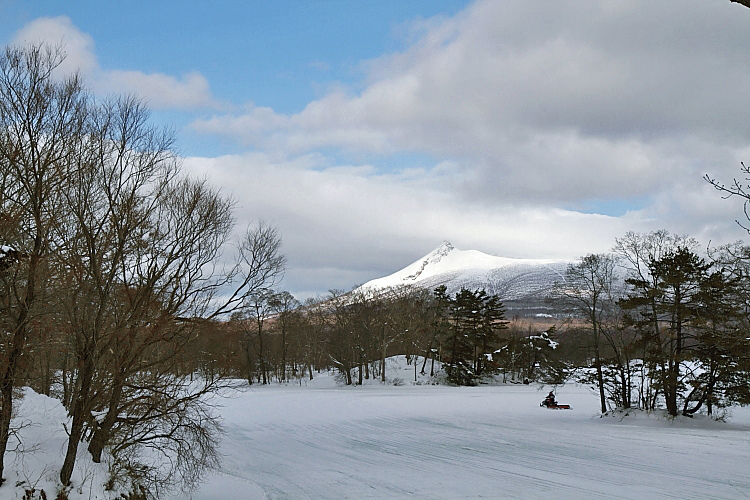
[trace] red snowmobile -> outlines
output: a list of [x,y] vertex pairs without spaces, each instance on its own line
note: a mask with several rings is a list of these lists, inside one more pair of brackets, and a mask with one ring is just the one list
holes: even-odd
[[540,403],[540,406],[546,407],[549,409],[571,409],[570,405],[566,404],[560,404],[556,402],[555,397],[553,392],[550,392],[546,398]]

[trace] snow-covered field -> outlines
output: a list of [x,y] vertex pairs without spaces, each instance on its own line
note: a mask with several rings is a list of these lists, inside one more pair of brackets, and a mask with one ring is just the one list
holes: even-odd
[[546,392],[537,386],[512,385],[465,388],[409,384],[413,371],[406,366],[402,373],[389,373],[404,379],[405,386],[337,387],[331,377],[320,377],[307,386],[254,387],[224,402],[226,436],[222,444],[223,470],[193,495],[193,499],[242,498],[388,498],[455,499],[462,498],[571,499],[594,498],[630,499],[659,498],[748,498],[750,492],[750,410],[737,408],[729,425],[703,418],[670,420],[644,416],[600,418],[597,414],[597,398],[586,388],[569,385],[558,389],[558,400],[572,405],[573,410],[549,410],[538,407]]
[[[750,409],[736,408],[728,424],[701,417],[671,420],[651,415],[598,417],[596,397],[587,388],[568,385],[557,389],[558,401],[571,404],[572,410],[549,410],[538,407],[548,388],[519,385],[485,386],[469,388],[411,384],[413,369],[402,362],[390,366],[389,376],[404,379],[404,386],[370,384],[358,387],[337,387],[333,377],[322,374],[309,383],[249,387],[221,400],[225,432],[221,447],[223,467],[192,495],[193,500],[220,499],[363,499],[553,498],[558,499],[606,498],[617,499],[673,498],[729,499],[750,497]],[[42,467],[59,459],[44,455],[62,446],[59,435],[34,431],[49,441],[23,460],[27,476],[44,484]],[[28,399],[35,408],[34,420],[59,418],[59,408],[51,403],[44,417],[37,397]],[[0,500],[20,497],[20,490],[0,486]],[[107,498],[95,487],[70,498]],[[85,468],[75,477],[95,483],[97,474]],[[57,469],[47,469],[46,476],[55,476]]]

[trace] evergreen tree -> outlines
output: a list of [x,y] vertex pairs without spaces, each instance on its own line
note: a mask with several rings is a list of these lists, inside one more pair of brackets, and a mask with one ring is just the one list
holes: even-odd
[[750,378],[750,342],[748,338],[742,296],[746,291],[741,277],[732,275],[723,268],[710,274],[703,280],[698,298],[699,304],[696,313],[697,318],[693,350],[693,357],[699,369],[692,371],[689,375],[688,383],[691,389],[685,398],[682,411],[684,415],[695,414],[705,403],[708,414],[713,414],[714,406],[725,406],[734,402],[745,404],[750,403],[750,390],[747,385]]
[[476,373],[473,366],[474,348],[471,336],[479,326],[479,313],[474,294],[468,290],[462,289],[450,302],[450,319],[451,325],[450,336],[447,343],[447,347],[449,354],[449,362],[447,370],[448,380],[457,385],[476,385]]
[[500,343],[500,331],[507,328],[507,322],[505,318],[505,306],[497,295],[486,296],[483,306],[481,318],[481,327],[480,332],[481,346],[477,369],[480,376],[489,370],[495,368],[492,357],[492,353],[496,350]]
[[447,369],[448,380],[458,385],[475,385],[478,377],[486,373],[492,353],[497,349],[499,342],[499,330],[505,328],[507,323],[504,317],[504,306],[497,296],[490,296],[483,290],[471,291],[462,288],[449,302],[450,327],[446,345],[449,357]]
[[682,389],[682,378],[685,362],[688,358],[688,339],[694,346],[694,332],[691,328],[697,319],[702,290],[707,279],[710,265],[685,246],[678,246],[676,250],[667,252],[659,258],[647,262],[650,279],[631,278],[626,281],[631,287],[631,294],[620,303],[624,309],[637,312],[631,321],[642,333],[651,367],[650,375],[656,378],[657,386],[663,395],[669,415],[678,415],[678,397]]

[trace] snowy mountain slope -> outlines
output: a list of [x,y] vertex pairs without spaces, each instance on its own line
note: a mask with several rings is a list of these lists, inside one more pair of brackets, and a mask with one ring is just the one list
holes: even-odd
[[492,256],[475,250],[458,250],[446,241],[436,249],[421,259],[399,271],[388,276],[370,281],[362,285],[361,289],[374,291],[406,285],[411,285],[433,289],[442,284],[446,285],[449,294],[454,294],[463,287],[471,290],[483,289],[492,294],[497,294],[505,301],[541,301],[556,281],[562,281],[566,269],[570,261],[541,259],[516,259]]

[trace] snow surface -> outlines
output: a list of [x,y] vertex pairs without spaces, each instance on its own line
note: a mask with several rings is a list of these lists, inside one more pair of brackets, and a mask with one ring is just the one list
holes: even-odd
[[445,240],[442,245],[421,259],[388,276],[372,280],[362,285],[361,290],[378,290],[408,285],[414,285],[429,288],[442,284],[447,286],[449,294],[454,294],[462,287],[473,289],[484,289],[490,293],[500,294],[503,300],[520,299],[550,287],[557,280],[561,280],[569,261],[546,259],[519,259],[493,256],[474,250],[458,250]]
[[[557,400],[572,405],[573,410],[549,410],[538,406],[550,388],[531,385],[504,385],[468,387],[429,385],[429,377],[419,377],[420,385],[413,384],[414,370],[401,357],[390,361],[387,386],[372,380],[362,387],[338,386],[332,374],[320,374],[313,381],[245,387],[224,398],[221,411],[226,433],[221,445],[223,464],[191,498],[195,500],[222,499],[393,499],[544,498],[567,499],[606,498],[616,499],[673,498],[732,499],[750,496],[750,409],[736,408],[729,423],[719,423],[705,417],[668,419],[660,415],[635,412],[601,417],[597,414],[598,398],[589,388],[569,384],[556,389]],[[21,410],[36,426],[25,428],[27,442],[37,438],[38,451],[21,455],[26,477],[33,480],[56,476],[62,458],[64,410],[54,401],[29,392]],[[85,485],[70,498],[108,498],[95,483],[104,477],[90,463],[77,471],[74,482]],[[19,489],[0,486],[0,500],[22,497]],[[9,468],[19,467],[18,457]]]
[[[41,395],[27,388],[17,407],[12,425],[16,430],[16,434],[10,437],[5,462],[5,482],[0,488],[0,500],[21,499],[25,490],[35,488],[37,496],[43,488],[48,499],[55,498],[60,470],[62,465],[67,441],[67,436],[64,424],[68,424],[67,412],[58,400]],[[112,498],[114,494],[105,495],[101,486],[107,479],[107,465],[92,463],[86,451],[86,446],[79,446],[78,463],[71,479],[76,487],[70,493],[70,500],[94,499]]]

